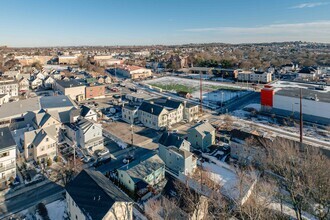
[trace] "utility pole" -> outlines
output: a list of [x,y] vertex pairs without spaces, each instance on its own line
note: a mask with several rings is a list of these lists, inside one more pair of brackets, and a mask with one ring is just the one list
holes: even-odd
[[300,88],[300,144],[302,148],[303,142],[303,121],[302,106],[302,88]]
[[200,71],[200,114],[202,117],[203,111],[203,101],[202,98],[203,100],[202,87],[202,71]]
[[76,171],[76,147],[74,143],[73,147],[73,151],[74,155],[72,156],[74,156],[73,161],[74,159],[74,171]]

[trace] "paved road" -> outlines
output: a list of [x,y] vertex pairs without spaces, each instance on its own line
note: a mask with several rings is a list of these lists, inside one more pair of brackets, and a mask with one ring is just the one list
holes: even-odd
[[61,197],[61,193],[64,192],[64,188],[52,182],[48,183],[35,189],[33,189],[22,194],[16,196],[4,201],[4,202],[0,203],[0,219],[12,214],[23,210],[36,205],[42,201],[47,201],[50,197],[54,198],[54,197],[58,198]]

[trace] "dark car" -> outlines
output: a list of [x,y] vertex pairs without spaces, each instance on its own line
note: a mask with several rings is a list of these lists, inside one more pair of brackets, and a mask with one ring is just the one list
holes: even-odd
[[111,161],[111,157],[107,157],[109,158],[98,158],[97,160],[93,165],[94,167],[98,167]]

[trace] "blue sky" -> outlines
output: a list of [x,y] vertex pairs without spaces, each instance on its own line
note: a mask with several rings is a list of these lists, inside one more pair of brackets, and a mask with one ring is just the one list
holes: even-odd
[[301,40],[306,41],[325,42],[330,43],[330,0],[312,0],[308,1],[300,0],[115,0],[0,0],[0,45],[17,46],[48,46],[103,45],[141,45],[164,44],[203,43],[215,42],[236,43],[285,41]]

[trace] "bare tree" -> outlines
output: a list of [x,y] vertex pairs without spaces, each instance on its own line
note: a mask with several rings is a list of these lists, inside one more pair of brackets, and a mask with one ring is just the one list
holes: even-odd
[[224,121],[224,125],[226,130],[232,130],[233,120],[232,116],[231,116],[227,114],[226,114],[223,119]]

